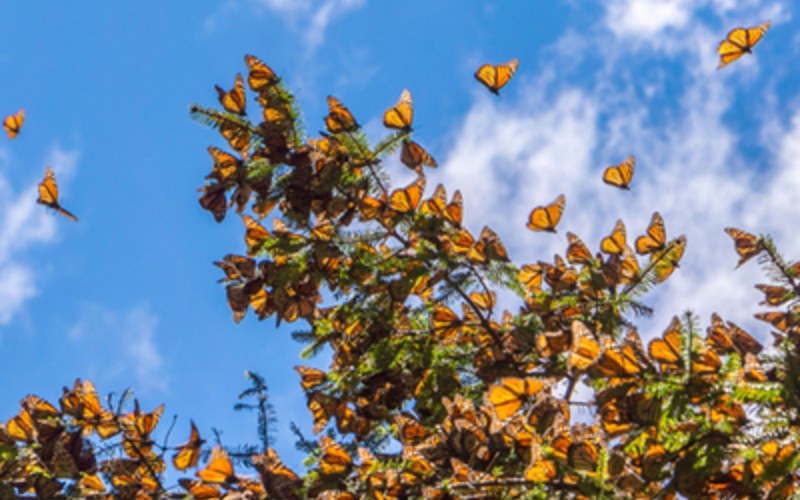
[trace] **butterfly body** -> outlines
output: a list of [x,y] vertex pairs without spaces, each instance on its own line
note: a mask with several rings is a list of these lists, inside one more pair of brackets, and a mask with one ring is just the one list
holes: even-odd
[[39,196],[37,203],[47,206],[57,211],[72,220],[78,223],[78,219],[73,214],[61,207],[58,201],[58,190],[54,174],[49,165],[46,169],[45,178],[38,186]]

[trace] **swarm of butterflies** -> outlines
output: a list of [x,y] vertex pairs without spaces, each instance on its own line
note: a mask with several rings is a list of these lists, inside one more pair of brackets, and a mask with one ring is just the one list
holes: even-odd
[[[664,219],[655,212],[643,233],[629,242],[625,223],[617,221],[596,252],[570,231],[564,256],[516,267],[496,232],[485,226],[476,238],[465,226],[463,197],[439,184],[426,199],[426,170],[438,164],[413,135],[414,101],[408,89],[382,115],[388,136],[371,146],[346,104],[331,95],[319,138],[305,138],[293,96],[268,65],[248,54],[246,78],[238,74],[230,90],[216,86],[221,110],[193,105],[193,118],[217,130],[232,152],[210,145],[212,168],[200,190],[200,205],[220,223],[233,208],[244,224],[245,255],[229,254],[217,262],[236,323],[252,310],[260,320],[275,316],[277,323],[305,320],[309,328],[294,333],[311,355],[325,349],[333,355],[329,368],[296,367],[313,421],[313,438],[300,437],[309,469],[301,478],[270,448],[249,458],[258,478],[235,474],[233,458],[220,444],[208,451],[193,422],[188,441],[178,447],[158,444],[153,435],[164,408],[147,413],[103,406],[89,380],[64,389],[59,409],[34,395],[23,400],[19,414],[0,427],[0,448],[19,450],[0,457],[0,480],[6,489],[20,495],[114,498],[278,499],[365,500],[524,498],[789,498],[798,491],[800,381],[800,263],[786,263],[769,239],[728,227],[741,266],[755,257],[778,278],[774,285],[757,285],[766,306],[787,308],[756,315],[774,328],[775,348],[769,355],[755,336],[714,314],[704,334],[692,313],[673,318],[661,335],[644,345],[632,321],[653,312],[639,300],[643,292],[671,278],[686,250],[686,237],[668,238]],[[768,28],[733,29],[719,48],[722,67],[749,51]],[[567,202],[562,194],[551,203],[533,208],[526,225],[530,230],[555,234]],[[504,64],[480,66],[474,77],[497,95],[519,67],[516,59]],[[392,189],[381,162],[398,151],[402,163],[418,175],[409,185]],[[629,190],[636,163],[633,156],[603,171],[604,183]],[[518,314],[497,310],[497,289],[514,290],[522,299]],[[163,481],[167,453],[178,471],[196,469],[195,476],[167,486]],[[110,439],[120,438],[120,456],[101,461],[93,458]],[[326,291],[332,305],[321,306]],[[255,113],[246,89],[254,93]],[[271,230],[260,222],[272,217]]]

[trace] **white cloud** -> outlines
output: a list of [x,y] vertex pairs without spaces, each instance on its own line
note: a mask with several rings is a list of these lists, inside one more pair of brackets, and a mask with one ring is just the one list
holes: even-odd
[[[796,219],[796,195],[800,186],[800,111],[786,132],[764,118],[770,134],[781,133],[765,144],[767,165],[749,165],[738,131],[743,124],[729,121],[738,76],[716,72],[714,31],[694,14],[703,2],[722,16],[730,6],[725,1],[691,2],[680,0],[617,0],[609,2],[604,26],[617,38],[609,39],[608,30],[588,30],[583,34],[569,33],[554,45],[556,55],[537,81],[517,81],[517,99],[500,101],[481,94],[454,135],[453,144],[431,181],[444,180],[446,186],[463,190],[467,223],[474,233],[486,222],[499,234],[518,264],[552,259],[553,253],[566,251],[565,231],[574,231],[592,248],[598,249],[600,239],[611,231],[618,217],[627,223],[629,242],[644,231],[654,210],[662,213],[670,237],[687,234],[688,247],[680,268],[666,284],[655,288],[645,299],[657,311],[654,320],[638,322],[645,337],[663,331],[671,316],[692,308],[706,326],[713,311],[751,330],[768,343],[768,329],[751,317],[758,310],[759,293],[751,285],[766,280],[754,261],[734,272],[737,259],[732,242],[722,229],[729,226],[772,234],[785,254],[800,257],[800,236],[784,223]],[[531,232],[523,227],[532,207],[548,203],[561,191],[567,195],[567,207],[557,236]],[[564,48],[579,45],[601,47],[599,70],[567,85],[553,75],[575,62]],[[604,185],[600,179],[603,169],[630,154],[637,156],[637,169],[630,194]],[[630,55],[644,51],[655,57],[670,57],[683,68],[658,76],[670,85],[637,74],[637,59]],[[658,34],[659,43],[629,44],[620,38],[635,36],[654,40]],[[771,75],[760,73],[751,58],[748,78],[769,79]],[[758,2],[749,2],[749,7],[760,9]],[[774,158],[769,156],[769,146],[776,150]]]
[[164,391],[168,385],[168,380],[163,371],[164,362],[158,351],[156,340],[158,317],[151,312],[148,303],[123,311],[114,311],[97,304],[86,304],[82,306],[79,320],[69,331],[69,339],[80,346],[80,351],[85,358],[84,365],[88,371],[94,373],[107,380],[120,380],[145,393],[152,390]]
[[[365,4],[367,0],[245,0],[245,4],[255,7],[256,13],[266,10],[279,16],[292,30],[301,34],[305,41],[307,53],[310,55],[325,42],[326,31],[330,24],[337,18],[352,10],[359,8]],[[227,0],[221,4],[218,10],[205,21],[206,30],[214,30],[219,22],[219,18],[229,11],[236,11],[242,5],[236,0]]]
[[618,35],[643,36],[650,37],[670,28],[679,29],[687,25],[693,10],[701,2],[694,0],[613,0],[607,3],[607,16],[606,23],[613,32]]
[[[0,325],[9,324],[27,301],[38,293],[36,285],[37,275],[26,261],[25,253],[30,247],[51,243],[57,239],[57,219],[42,206],[35,203],[38,197],[37,184],[42,179],[36,179],[18,194],[5,176],[0,172]],[[62,150],[58,145],[52,147],[46,159],[46,164],[51,165],[63,186],[65,181],[75,172],[79,153]],[[0,155],[6,165],[13,164],[12,155],[5,149]]]

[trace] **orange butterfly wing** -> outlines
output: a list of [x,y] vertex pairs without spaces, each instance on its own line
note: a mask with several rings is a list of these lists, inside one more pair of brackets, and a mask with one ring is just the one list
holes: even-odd
[[624,252],[626,245],[626,230],[622,220],[618,220],[612,233],[601,241],[601,250],[606,253],[613,255],[618,255]]
[[666,232],[664,222],[659,213],[655,212],[652,216],[651,221],[647,229],[647,234],[639,237],[635,243],[636,252],[641,255],[645,255],[659,251],[665,248],[666,240]]
[[410,169],[420,174],[422,173],[421,166],[426,166],[431,168],[435,168],[439,165],[432,156],[418,144],[416,142],[409,140],[404,140],[401,152],[401,162]]
[[329,113],[325,118],[326,127],[330,132],[334,134],[342,132],[350,132],[360,128],[352,114],[337,98],[329,95],[327,101],[329,108]]
[[25,118],[25,108],[19,110],[16,114],[10,115],[4,119],[3,126],[8,136],[9,140],[13,140],[19,133]]
[[603,181],[608,184],[622,189],[629,190],[629,186],[635,169],[635,160],[633,155],[630,155],[622,164],[607,167],[603,175]]
[[61,207],[58,201],[58,190],[55,176],[49,165],[46,169],[44,180],[38,185],[39,197],[37,203],[47,206],[57,211],[72,220],[78,223],[78,219],[72,214]]
[[178,448],[178,452],[173,457],[173,464],[177,469],[182,471],[195,466],[198,462],[201,446],[204,444],[205,440],[201,439],[197,428],[193,421],[191,423],[191,431],[189,441]]
[[218,94],[220,103],[226,111],[237,114],[242,116],[246,114],[246,98],[244,85],[244,81],[241,74],[237,74],[234,86],[231,90],[227,92],[218,86],[214,86]]
[[737,264],[737,268],[739,267],[758,254],[765,248],[761,239],[740,229],[730,228],[725,228],[725,232],[734,240],[735,249],[740,258],[739,262]]
[[234,474],[233,465],[227,453],[221,446],[215,446],[212,451],[210,459],[205,469],[198,472],[196,475],[208,483],[222,483],[235,482],[236,479]]
[[543,231],[555,233],[555,228],[559,221],[563,213],[565,206],[566,197],[562,194],[557,197],[555,201],[549,205],[544,206],[535,207],[529,216],[528,228],[534,231]]
[[252,55],[245,55],[245,61],[248,67],[248,84],[253,92],[260,92],[274,85],[277,80],[277,77],[273,70],[260,60]]
[[737,28],[729,32],[725,40],[720,43],[717,50],[720,55],[720,62],[717,69],[720,69],[743,56],[744,54],[752,52],[752,48],[764,35],[772,23],[768,21],[761,25],[750,28]]
[[407,132],[410,131],[413,119],[413,102],[411,94],[408,89],[404,89],[396,105],[386,111],[383,116],[383,122],[386,128],[399,130]]
[[520,61],[516,58],[508,62],[503,64],[494,65],[490,64],[485,64],[479,67],[474,76],[477,80],[488,88],[494,95],[499,95],[499,90],[507,84],[516,72]]

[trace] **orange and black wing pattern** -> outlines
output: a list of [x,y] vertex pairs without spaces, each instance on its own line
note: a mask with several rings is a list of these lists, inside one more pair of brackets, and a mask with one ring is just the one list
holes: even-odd
[[214,87],[218,93],[220,103],[226,111],[244,116],[246,113],[246,97],[244,85],[244,81],[241,74],[237,74],[235,81],[234,86],[230,91],[226,91],[218,86]]
[[37,203],[47,206],[57,211],[72,220],[78,223],[78,219],[71,213],[60,206],[58,199],[58,189],[54,173],[49,166],[46,169],[44,180],[38,185],[39,197]]
[[620,164],[607,167],[603,175],[603,182],[610,185],[626,190],[630,189],[629,185],[633,176],[635,168],[635,159],[631,154],[624,162]]
[[413,118],[413,102],[411,94],[409,90],[405,89],[401,94],[400,98],[394,106],[385,111],[383,118],[383,122],[384,126],[390,129],[400,130],[406,132],[411,130]]
[[529,216],[528,228],[534,231],[542,231],[556,233],[556,226],[560,220],[564,210],[566,201],[565,197],[562,193],[550,204],[546,206],[541,206],[534,208]]
[[652,216],[651,221],[647,229],[646,234],[637,238],[635,242],[635,250],[640,255],[645,255],[654,253],[663,250],[666,245],[666,234],[665,225],[663,219],[657,211]]
[[479,67],[474,76],[477,80],[488,88],[494,95],[499,95],[499,90],[505,86],[511,79],[515,73],[520,61],[516,58],[506,63],[494,65],[490,64],[485,64]]
[[5,118],[3,122],[3,126],[8,136],[9,140],[16,138],[19,133],[25,118],[25,108],[21,109],[15,114],[10,115]]
[[742,265],[765,249],[763,242],[759,237],[739,229],[730,228],[725,228],[725,232],[733,239],[736,252],[741,257],[737,264],[737,268]]
[[771,22],[768,21],[760,25],[750,28],[736,28],[729,32],[725,40],[720,43],[717,50],[720,56],[720,62],[717,69],[721,69],[742,56],[747,53],[752,53],[752,49],[760,40],[769,29]]

